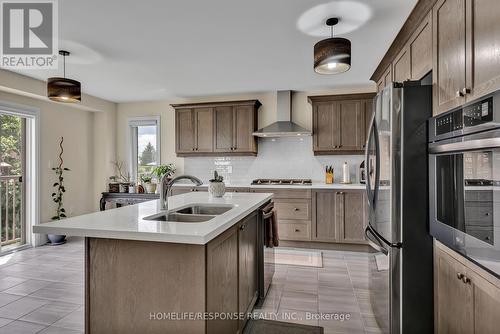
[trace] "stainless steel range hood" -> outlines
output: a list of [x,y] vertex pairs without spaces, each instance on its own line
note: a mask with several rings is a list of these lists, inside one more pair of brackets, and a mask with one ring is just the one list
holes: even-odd
[[305,129],[291,121],[292,117],[292,91],[277,91],[277,122],[271,124],[253,133],[254,136],[261,137],[280,137],[303,136],[311,136],[311,131]]

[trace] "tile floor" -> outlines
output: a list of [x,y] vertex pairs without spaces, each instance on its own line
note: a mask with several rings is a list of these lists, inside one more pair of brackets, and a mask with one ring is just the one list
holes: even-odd
[[[71,239],[67,244],[56,247],[47,246],[25,250],[9,255],[0,257],[0,334],[26,333],[61,334],[72,334],[83,333],[83,321],[84,317],[83,300],[84,293],[83,282],[83,239]],[[366,254],[357,252],[323,251],[323,268],[278,265],[272,287],[262,307],[255,311],[267,317],[277,316],[276,320],[306,324],[319,325],[325,328],[325,334],[336,333],[379,333],[368,300],[368,259]],[[350,320],[323,320],[305,319],[307,311],[312,314],[349,314]]]
[[56,247],[45,246],[21,251],[0,258],[0,334],[28,334],[32,333],[51,334],[76,334],[83,333],[84,328],[83,321],[84,317],[83,300],[84,296],[83,279],[83,239],[74,239],[63,245]]
[[[351,334],[364,333],[381,333],[375,320],[369,301],[368,278],[368,257],[367,253],[355,252],[322,250],[323,254],[323,268],[291,266],[292,265],[277,265],[273,283],[264,304],[254,311],[261,312],[261,317],[283,321],[322,326],[325,334],[347,333]],[[349,316],[349,320],[335,319],[325,320],[308,318],[308,314],[322,314],[326,316],[342,315]]]

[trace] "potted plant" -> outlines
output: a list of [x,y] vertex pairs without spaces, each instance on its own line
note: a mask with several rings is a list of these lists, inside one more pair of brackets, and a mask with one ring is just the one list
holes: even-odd
[[124,193],[128,193],[129,192],[129,188],[131,181],[130,173],[128,172],[124,172],[125,167],[124,166],[124,162],[118,161],[113,161],[113,165],[114,165],[118,176],[117,177],[120,182],[119,184],[120,192]]
[[156,184],[152,182],[152,176],[150,175],[145,174],[140,176],[141,182],[143,185],[147,193],[155,193],[156,189]]
[[208,189],[210,194],[214,197],[222,197],[225,193],[225,185],[223,181],[223,177],[216,172],[218,171],[214,171],[214,178],[209,180],[209,185]]
[[[51,195],[52,199],[56,205],[56,214],[50,219],[55,220],[60,220],[66,218],[66,212],[63,206],[63,198],[66,191],[64,184],[64,177],[63,175],[65,171],[70,171],[70,169],[63,166],[64,161],[62,157],[64,152],[63,145],[63,137],[62,137],[59,145],[61,150],[59,156],[59,163],[58,167],[54,167],[51,169],[55,172],[57,181],[53,184],[55,191]],[[66,242],[66,235],[60,235],[48,234],[48,238],[50,241],[49,245],[58,245],[62,244]]]
[[120,184],[118,181],[118,177],[116,176],[110,176],[109,179],[108,187],[108,191],[111,193],[119,193],[120,189]]
[[152,174],[155,175],[159,183],[162,179],[164,175],[168,178],[169,178],[173,175],[176,170],[176,168],[174,164],[170,163],[165,165],[160,165],[156,167],[152,170]]

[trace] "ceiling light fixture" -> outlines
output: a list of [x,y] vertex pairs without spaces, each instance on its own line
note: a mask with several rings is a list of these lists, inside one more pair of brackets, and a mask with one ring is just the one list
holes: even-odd
[[63,56],[63,77],[54,77],[48,78],[47,87],[47,95],[50,100],[58,102],[71,103],[76,103],[81,101],[81,85],[79,81],[74,80],[66,78],[65,67],[65,58],[70,55],[70,52],[64,50],[60,50],[59,54]]
[[331,28],[331,37],[317,42],[314,46],[314,72],[321,74],[337,74],[345,72],[349,70],[351,66],[351,42],[347,39],[338,37],[334,37],[334,26],[339,23],[339,18],[328,18],[325,24]]

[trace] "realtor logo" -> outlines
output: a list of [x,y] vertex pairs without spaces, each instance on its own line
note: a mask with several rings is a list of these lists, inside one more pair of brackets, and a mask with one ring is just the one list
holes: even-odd
[[1,47],[0,51],[1,57],[0,67],[15,69],[57,69],[58,40],[57,31],[57,0],[24,1],[14,0],[0,0],[1,34]]

